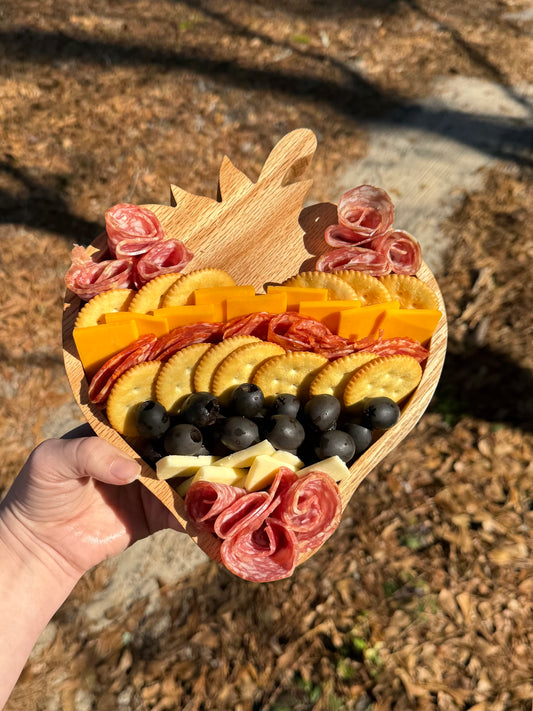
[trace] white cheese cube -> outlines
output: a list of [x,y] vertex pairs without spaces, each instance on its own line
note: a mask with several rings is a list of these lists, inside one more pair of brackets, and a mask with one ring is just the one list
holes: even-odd
[[218,458],[208,455],[193,456],[183,455],[169,455],[157,461],[156,466],[156,475],[158,479],[163,480],[175,477],[193,476],[201,466],[212,465]]
[[326,473],[330,476],[337,482],[342,480],[349,475],[349,470],[345,463],[336,455],[306,467],[297,471],[298,477],[302,477],[313,471],[318,471]]
[[273,456],[265,455],[260,455],[256,457],[249,470],[243,487],[248,491],[257,491],[267,488],[273,481],[277,472],[281,466],[288,466],[283,465],[281,461]]
[[271,443],[267,439],[260,442],[247,448],[230,454],[216,461],[216,466],[241,467],[245,468],[250,467],[256,457],[260,455],[271,455],[275,450]]
[[242,469],[228,466],[223,467],[216,465],[207,465],[199,468],[193,478],[193,482],[202,481],[207,481],[226,484],[233,485],[241,478],[245,476],[246,472]]
[[295,470],[302,468],[304,464],[300,458],[290,452],[282,450],[276,450],[272,456],[277,459],[281,461],[283,465]]

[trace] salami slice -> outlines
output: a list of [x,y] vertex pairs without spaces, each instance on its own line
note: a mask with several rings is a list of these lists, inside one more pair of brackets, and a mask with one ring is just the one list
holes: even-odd
[[268,492],[262,491],[250,492],[241,497],[228,507],[219,515],[214,523],[214,532],[219,538],[224,539],[232,537],[244,530],[251,531],[256,529],[262,524],[265,519],[278,504]]
[[208,342],[215,343],[220,341],[222,337],[222,332],[224,324],[218,322],[214,323],[200,322],[198,323],[185,325],[173,329],[170,333],[160,337],[152,357],[163,362],[167,360],[174,354],[186,346],[204,342]]
[[122,259],[104,260],[99,262],[93,261],[84,247],[77,245],[73,249],[71,255],[72,263],[65,275],[66,286],[83,300],[86,301],[103,292],[112,289],[134,287],[134,266],[131,259]]
[[330,476],[320,471],[312,471],[304,477],[296,480],[282,496],[276,515],[295,533],[300,553],[306,553],[317,550],[333,533],[339,525],[342,512],[342,503],[338,487]]
[[120,258],[137,256],[146,252],[157,242],[165,238],[165,234],[161,224],[155,214],[146,208],[126,203],[119,203],[108,209],[105,214],[106,231],[108,238],[108,244],[111,254]]
[[223,339],[239,335],[251,335],[259,338],[262,340],[267,340],[268,334],[268,328],[270,321],[275,315],[267,312],[255,312],[248,315],[237,317],[227,322],[224,327],[223,334]]
[[354,344],[356,352],[363,352],[372,353],[378,356],[401,355],[408,355],[414,358],[420,363],[424,362],[427,358],[429,354],[429,350],[416,340],[406,337],[399,337],[387,339],[380,338],[376,339],[366,338],[358,341]]
[[93,377],[89,386],[88,393],[90,401],[99,406],[103,406],[116,380],[131,367],[140,363],[150,360],[157,341],[155,334],[147,334],[140,337],[132,344],[111,358],[103,364]]
[[136,282],[138,287],[142,286],[150,280],[160,275],[168,273],[179,272],[190,262],[194,255],[180,240],[172,239],[161,240],[154,245],[136,261]]
[[368,247],[354,246],[340,247],[329,252],[319,257],[316,263],[316,270],[326,272],[333,272],[341,270],[353,270],[365,272],[371,276],[379,277],[390,273],[391,269],[391,265],[388,257]]
[[246,494],[246,490],[225,484],[205,481],[199,481],[192,484],[186,495],[185,500],[187,515],[191,522],[199,528],[213,532],[216,518],[239,498]]
[[354,245],[363,246],[371,242],[373,238],[372,236],[362,235],[350,228],[339,224],[334,224],[326,228],[324,235],[325,242],[333,247],[344,247]]
[[403,230],[394,230],[386,234],[373,239],[371,246],[374,250],[388,259],[392,271],[397,274],[416,275],[422,263],[422,251],[419,242],[409,233]]
[[270,582],[290,577],[294,571],[298,556],[298,549],[295,535],[284,523],[273,517],[267,517],[256,530],[242,530],[239,534],[227,539],[222,542],[220,553],[222,561],[228,570],[242,579],[252,582]]
[[273,316],[270,321],[268,329],[268,340],[278,344],[290,351],[309,351],[321,354],[330,359],[337,358],[343,355],[347,355],[354,351],[354,344],[346,339],[333,333],[322,323],[312,318],[303,316],[296,312],[287,312]]
[[389,231],[393,223],[394,215],[394,206],[388,194],[380,188],[365,184],[354,188],[344,193],[338,204],[338,219],[340,224],[350,229],[357,234],[363,237],[376,237]]

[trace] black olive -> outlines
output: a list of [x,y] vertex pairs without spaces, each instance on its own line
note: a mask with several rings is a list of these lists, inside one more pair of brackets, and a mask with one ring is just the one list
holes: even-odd
[[140,436],[152,439],[156,439],[164,435],[170,426],[170,418],[165,408],[158,402],[152,400],[148,400],[139,404],[136,409],[136,427],[137,431]]
[[259,442],[259,432],[256,423],[249,419],[242,416],[231,416],[226,419],[224,423],[221,438],[221,442],[229,449],[233,451],[239,451]]
[[266,437],[275,448],[281,450],[296,450],[303,442],[305,438],[305,431],[301,423],[294,418],[283,414],[278,414],[271,417],[270,422],[270,427],[267,432]]
[[361,417],[361,424],[370,429],[387,429],[393,426],[398,422],[401,412],[399,407],[396,402],[389,398],[385,397],[375,397],[367,401]]
[[315,451],[319,459],[325,459],[337,455],[342,461],[347,462],[351,460],[355,453],[355,446],[353,440],[349,434],[340,430],[330,430],[322,434],[320,438],[319,444]]
[[358,423],[350,421],[347,421],[338,426],[339,429],[349,434],[353,439],[355,447],[355,456],[361,455],[371,445],[373,436],[371,430]]
[[185,423],[173,426],[167,433],[164,440],[164,446],[167,454],[184,455],[195,455],[199,454],[203,447],[203,441],[202,434],[198,428],[191,424]]
[[228,408],[231,413],[235,415],[240,415],[249,418],[257,416],[262,410],[264,403],[264,397],[263,393],[259,387],[251,383],[243,383],[236,388],[232,393],[229,403]]
[[218,398],[210,392],[196,392],[188,396],[181,407],[180,415],[182,420],[199,428],[214,424],[220,412],[220,404]]
[[301,406],[301,402],[295,395],[287,393],[277,395],[273,402],[270,409],[272,415],[281,414],[287,415],[294,418],[298,415]]
[[328,394],[319,394],[310,398],[306,404],[304,410],[306,416],[312,425],[320,431],[326,431],[335,427],[336,423],[341,411],[341,404],[337,398]]

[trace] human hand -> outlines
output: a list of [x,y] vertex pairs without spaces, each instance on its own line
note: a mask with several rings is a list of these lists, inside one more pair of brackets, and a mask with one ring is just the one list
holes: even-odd
[[158,499],[135,479],[140,473],[140,465],[109,443],[95,436],[50,440],[44,442],[33,451],[2,503],[2,519],[13,535],[35,554],[49,561],[50,557],[59,565],[61,570],[76,579],[101,561],[122,551],[133,542],[163,528],[182,529],[177,521]]

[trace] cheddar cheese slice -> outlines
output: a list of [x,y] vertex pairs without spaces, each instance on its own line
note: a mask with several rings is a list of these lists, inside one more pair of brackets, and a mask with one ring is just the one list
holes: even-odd
[[285,293],[287,301],[286,311],[298,311],[300,303],[304,301],[308,302],[313,301],[326,301],[328,297],[328,288],[292,287],[280,285],[269,285],[267,288],[267,294]]
[[104,323],[109,324],[113,324],[122,323],[128,321],[133,321],[137,324],[139,336],[152,333],[158,337],[167,333],[169,329],[166,319],[157,317],[151,315],[129,312],[122,312],[112,312],[104,314]]
[[386,311],[379,325],[379,329],[383,332],[383,338],[408,337],[423,343],[429,340],[432,336],[442,315],[440,311],[435,309],[412,309],[398,309]]
[[299,314],[316,319],[329,328],[332,333],[338,333],[340,315],[342,311],[358,309],[361,302],[353,300],[329,300],[325,302],[315,301],[301,301],[299,307]]
[[253,285],[246,285],[243,286],[209,287],[201,288],[194,290],[194,303],[197,305],[203,305],[212,304],[214,308],[214,321],[219,322],[226,321],[226,303],[228,299],[231,300],[246,299],[255,296],[255,289]]
[[399,309],[399,301],[388,301],[380,304],[374,304],[354,309],[343,310],[340,314],[339,318],[338,335],[351,340],[357,340],[365,337],[377,335],[382,320],[386,312]]
[[110,358],[135,341],[140,335],[135,320],[77,328],[73,328],[73,336],[80,360],[86,373],[90,377]]
[[262,294],[244,298],[236,299],[228,298],[226,302],[226,320],[229,321],[234,318],[257,312],[282,313],[287,310],[287,295],[281,292],[273,294]]
[[194,323],[209,322],[213,322],[219,319],[215,319],[215,306],[212,303],[203,305],[183,305],[159,308],[153,311],[153,316],[167,321],[169,330],[182,326]]

